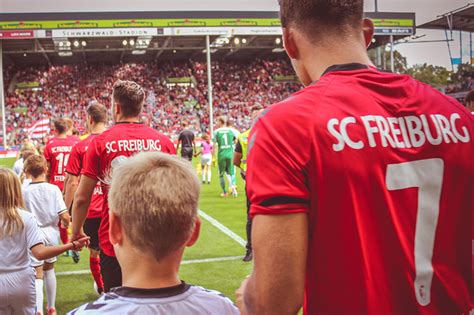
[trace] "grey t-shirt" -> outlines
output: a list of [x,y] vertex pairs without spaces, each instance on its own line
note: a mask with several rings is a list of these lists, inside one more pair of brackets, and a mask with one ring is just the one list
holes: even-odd
[[202,314],[217,314],[221,315],[226,314],[241,314],[232,301],[219,292],[196,286],[192,286],[182,282],[182,284],[177,286],[167,288],[155,289],[141,289],[125,287],[118,287],[113,289],[108,293],[102,296],[96,301],[83,305],[67,314],[70,315],[95,314],[100,315],[105,314],[154,315],[177,314],[181,315]]
[[[32,214],[23,210],[18,210],[24,223],[24,228],[11,236],[3,235],[5,236],[0,236],[0,272],[12,272],[19,271],[30,268],[31,262],[29,254],[29,250],[36,245],[44,243],[42,234],[35,218]],[[0,225],[4,225],[3,224],[0,219]]]

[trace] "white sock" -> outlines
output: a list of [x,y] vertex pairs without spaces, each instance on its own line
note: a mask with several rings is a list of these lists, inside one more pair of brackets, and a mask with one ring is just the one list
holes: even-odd
[[37,279],[35,280],[36,296],[36,301],[37,313],[43,314],[43,279]]
[[231,175],[226,174],[227,182],[228,180],[229,190],[233,187],[232,181],[232,179]]
[[205,174],[206,176],[205,172],[206,173],[203,168],[202,173],[202,182],[206,181],[205,180]]
[[211,170],[209,167],[209,170],[207,172],[207,176],[208,182],[211,182]]
[[54,268],[49,270],[44,271],[44,277],[46,293],[48,309],[49,308],[55,307],[56,291],[57,286],[56,277],[55,273]]

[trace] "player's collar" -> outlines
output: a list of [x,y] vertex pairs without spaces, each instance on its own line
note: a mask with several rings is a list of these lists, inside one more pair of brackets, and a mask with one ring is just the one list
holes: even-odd
[[185,293],[191,286],[182,281],[182,283],[176,286],[168,287],[164,288],[150,289],[135,288],[127,287],[119,287],[111,289],[111,292],[124,297],[141,298],[166,298],[179,295]]
[[338,71],[347,71],[362,70],[369,69],[369,66],[367,65],[362,64],[358,63],[349,63],[347,64],[343,64],[333,65],[326,69],[322,75],[323,76],[331,72]]
[[40,181],[38,182],[30,182],[29,185],[41,184],[46,183],[48,182],[46,181]]
[[136,122],[122,121],[118,121],[120,122],[116,122],[115,125],[124,124],[133,124],[142,125],[145,123],[141,122]]

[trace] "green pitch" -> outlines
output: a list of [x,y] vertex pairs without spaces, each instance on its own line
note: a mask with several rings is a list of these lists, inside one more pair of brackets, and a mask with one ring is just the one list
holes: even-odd
[[[245,253],[244,247],[202,217],[202,228],[199,240],[194,246],[186,250],[184,258],[185,264],[181,265],[180,274],[181,279],[189,283],[220,291],[233,300],[235,300],[235,290],[239,287],[242,280],[250,273],[252,264],[242,262],[242,258]],[[70,257],[58,256],[58,262],[55,267],[57,275],[57,301],[56,305],[58,314],[63,314],[82,304],[99,298],[93,288],[93,279],[89,272],[89,266],[88,251],[84,249],[81,253],[81,261],[76,265]],[[228,197],[224,198],[220,197],[221,190],[219,184],[217,168],[213,168],[212,183],[203,185],[201,194],[200,209],[246,241],[245,231],[246,217],[244,184],[238,175],[238,188],[239,194],[238,198]],[[11,167],[16,159],[0,159],[0,166]],[[214,258],[217,260],[206,262],[205,260]],[[74,271],[80,274],[69,274]]]

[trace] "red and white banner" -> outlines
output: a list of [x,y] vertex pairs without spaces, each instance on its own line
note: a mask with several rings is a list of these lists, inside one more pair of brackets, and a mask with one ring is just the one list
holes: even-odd
[[34,36],[34,32],[29,30],[11,30],[13,31],[7,30],[3,31],[0,31],[0,38],[4,39],[21,38],[33,38]]
[[41,119],[34,123],[31,127],[27,129],[28,137],[34,139],[42,138],[50,133],[50,122],[49,118],[45,118],[47,119]]

